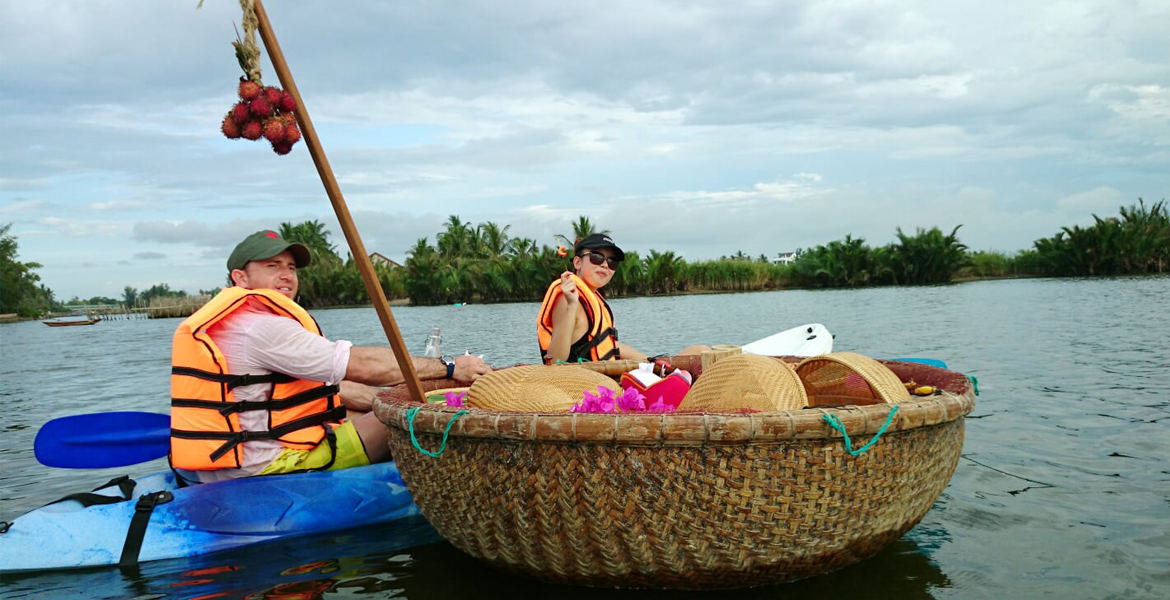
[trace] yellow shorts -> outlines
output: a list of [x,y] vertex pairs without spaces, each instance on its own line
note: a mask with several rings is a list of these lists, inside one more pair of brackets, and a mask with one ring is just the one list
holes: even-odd
[[[286,449],[258,474],[269,475],[315,470],[320,470],[328,464],[333,453],[326,438],[317,447],[309,450]],[[337,442],[336,455],[331,466],[326,470],[334,470],[369,465],[370,463],[363,444],[352,422],[348,421],[333,429]]]

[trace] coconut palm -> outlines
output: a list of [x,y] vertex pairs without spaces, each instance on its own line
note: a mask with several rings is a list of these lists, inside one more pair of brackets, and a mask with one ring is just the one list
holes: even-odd
[[649,256],[645,259],[646,267],[646,276],[648,280],[651,293],[670,293],[678,290],[679,278],[686,262],[672,251],[661,252],[651,249]]
[[567,247],[571,248],[575,245],[575,240],[584,238],[592,234],[599,233],[609,235],[611,230],[605,229],[598,230],[587,216],[581,215],[572,223],[573,237],[571,238],[561,234],[554,236]]
[[955,227],[949,235],[944,236],[936,226],[928,230],[918,228],[915,236],[905,235],[899,226],[896,231],[898,242],[887,247],[878,260],[879,268],[877,273],[879,280],[884,273],[892,273],[894,283],[909,285],[948,283],[959,269],[968,264],[967,247],[958,240],[957,233],[962,225]]
[[507,233],[511,226],[507,224],[502,228],[495,223],[489,221],[476,227],[475,231],[476,243],[476,250],[475,255],[482,258],[499,257],[509,252],[509,240]]
[[312,220],[299,223],[294,225],[288,222],[281,222],[279,233],[285,240],[301,243],[309,249],[315,262],[341,262],[334,245],[329,241],[330,233],[320,221]]
[[462,222],[458,216],[451,214],[445,224],[445,230],[436,236],[438,253],[443,257],[449,259],[466,256],[473,250],[475,243],[475,234],[470,225]]

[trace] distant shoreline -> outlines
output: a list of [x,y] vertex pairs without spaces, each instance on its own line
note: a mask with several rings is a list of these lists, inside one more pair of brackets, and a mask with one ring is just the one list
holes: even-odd
[[[613,299],[702,295],[709,295],[801,290],[852,290],[876,287],[923,287],[921,286],[860,286],[851,288],[833,287],[829,288],[785,287],[751,290],[688,290],[657,294],[629,295],[619,296]],[[956,277],[946,285],[985,281],[1040,278],[1042,276],[1016,274],[1012,275]],[[0,314],[0,324],[28,321],[41,321],[71,314],[63,312],[39,317],[20,317],[15,314]],[[372,307],[372,303],[313,307],[308,310],[325,310]],[[389,307],[401,307],[414,306],[407,297],[388,300]],[[500,302],[466,302],[461,304],[500,304]],[[185,318],[181,316],[168,316],[167,318]],[[503,302],[503,304],[517,303],[519,302]],[[442,304],[433,306],[447,306],[447,304]]]

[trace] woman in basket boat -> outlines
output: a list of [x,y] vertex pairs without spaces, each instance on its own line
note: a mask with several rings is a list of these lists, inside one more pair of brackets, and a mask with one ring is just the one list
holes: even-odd
[[[601,294],[601,288],[610,282],[619,264],[624,258],[624,253],[607,234],[595,233],[577,240],[574,246],[573,267],[576,272],[565,271],[548,286],[538,317],[537,331],[541,357],[545,363],[596,361],[626,359],[646,361],[651,357],[619,340],[611,309]],[[710,348],[702,345],[691,345],[678,354],[697,354]]]

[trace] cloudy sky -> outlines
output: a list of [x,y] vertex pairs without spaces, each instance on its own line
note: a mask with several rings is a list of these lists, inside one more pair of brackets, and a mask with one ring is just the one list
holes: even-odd
[[[1091,214],[1115,215],[1119,205],[1170,198],[1170,3],[1163,0],[806,1],[640,2],[351,1],[336,3],[269,0],[265,7],[367,248],[399,260],[419,237],[433,238],[449,215],[512,226],[509,233],[552,245],[578,215],[588,215],[628,250],[672,250],[693,261],[741,251],[770,255],[854,235],[877,247],[893,240],[896,228],[962,227],[959,238],[972,248],[1015,252],[1067,225],[1091,223]],[[192,292],[222,284],[227,253],[243,235],[287,221],[322,220],[343,249],[345,242],[304,143],[282,158],[261,143],[225,139],[218,130],[241,75],[230,45],[241,16],[236,0],[177,1],[131,0],[27,2],[0,1],[0,223],[12,223],[23,261],[41,262],[41,279],[61,297],[121,294],[122,287],[163,283]],[[266,60],[265,83],[279,84]]]

